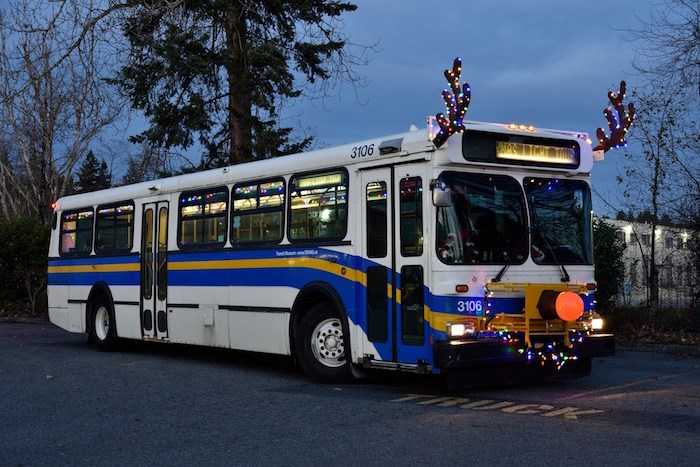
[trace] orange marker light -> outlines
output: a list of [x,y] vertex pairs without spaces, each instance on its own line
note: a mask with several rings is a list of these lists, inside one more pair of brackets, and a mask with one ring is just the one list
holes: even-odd
[[555,310],[560,319],[567,321],[575,321],[583,315],[584,305],[582,298],[574,292],[567,291],[559,294],[555,303]]

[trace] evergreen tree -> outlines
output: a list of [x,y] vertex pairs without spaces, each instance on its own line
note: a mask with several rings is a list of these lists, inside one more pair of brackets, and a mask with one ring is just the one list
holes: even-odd
[[125,174],[122,179],[121,183],[124,185],[132,184],[140,182],[144,180],[143,171],[140,162],[135,158],[129,157],[127,164],[127,169]]
[[636,221],[642,223],[658,223],[658,221],[657,216],[648,209],[646,209],[641,212],[637,215]]
[[85,158],[76,175],[74,182],[74,193],[85,193],[111,187],[111,175],[108,170],[107,163],[103,160],[99,162],[92,151],[89,151]]
[[133,107],[144,111],[150,126],[133,140],[157,145],[163,148],[187,148],[198,142],[206,151],[200,168],[221,166],[303,150],[312,141],[309,137],[293,142],[292,129],[278,126],[279,109],[290,100],[312,90],[309,86],[327,83],[330,78],[356,84],[359,78],[351,68],[365,62],[364,47],[359,57],[347,51],[351,45],[341,31],[341,14],[357,9],[355,5],[333,0],[258,1],[194,0],[166,8],[161,0],[144,1],[133,8],[123,30],[133,46],[128,62],[113,81],[130,97]]
[[664,213],[659,221],[660,226],[661,225],[668,226],[673,226],[675,225],[672,218],[671,218],[669,214],[665,213]]

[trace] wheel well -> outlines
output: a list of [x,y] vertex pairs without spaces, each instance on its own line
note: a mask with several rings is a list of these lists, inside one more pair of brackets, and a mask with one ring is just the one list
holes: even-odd
[[292,307],[289,332],[291,353],[294,354],[294,344],[296,331],[299,321],[310,308],[314,305],[321,302],[326,301],[330,303],[340,315],[342,324],[344,328],[344,334],[349,337],[349,333],[347,316],[344,304],[337,292],[333,287],[324,282],[313,282],[302,288],[296,298]]
[[[86,331],[89,333],[93,324],[91,319],[91,315],[97,301],[100,297],[104,297],[108,300],[112,307],[112,311],[114,312],[113,308],[113,298],[110,290],[107,284],[103,282],[99,282],[94,284],[89,294],[86,305],[86,314],[85,318],[86,326]],[[115,331],[116,336],[116,318],[113,324]]]

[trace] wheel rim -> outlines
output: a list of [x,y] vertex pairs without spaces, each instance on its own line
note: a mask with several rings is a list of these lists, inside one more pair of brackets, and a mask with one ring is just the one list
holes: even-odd
[[315,328],[311,338],[311,346],[315,359],[327,367],[339,367],[345,364],[344,339],[340,320],[336,318],[332,318],[321,321]]
[[109,322],[109,313],[106,307],[102,306],[97,309],[95,317],[95,329],[97,337],[101,341],[105,340],[108,336],[110,323]]

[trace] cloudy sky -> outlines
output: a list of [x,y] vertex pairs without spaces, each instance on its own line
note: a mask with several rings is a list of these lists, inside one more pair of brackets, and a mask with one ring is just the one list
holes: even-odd
[[[541,127],[583,131],[593,135],[599,126],[608,127],[601,111],[608,105],[607,93],[624,78],[632,89],[638,81],[630,62],[634,56],[630,35],[625,30],[640,27],[640,18],[648,19],[655,0],[589,0],[582,2],[563,0],[427,2],[423,0],[355,0],[359,10],[347,15],[345,31],[353,41],[362,44],[378,43],[377,52],[371,55],[371,63],[360,70],[369,83],[361,90],[346,86],[322,103],[300,103],[294,109],[301,121],[315,131],[319,146],[333,145],[407,130],[411,124],[424,128],[426,116],[445,110],[440,91],[447,85],[443,73],[459,55],[463,62],[462,79],[471,83],[472,99],[466,119],[491,122],[523,123]],[[615,178],[622,165],[619,156],[612,151],[606,154],[606,160],[594,165],[593,184],[597,192],[614,203],[619,196]],[[595,198],[595,213],[607,213],[611,209]]]
[[[639,81],[630,63],[634,56],[628,30],[640,27],[640,18],[648,20],[652,8],[661,0],[493,0],[489,1],[395,0],[347,0],[359,6],[357,11],[345,15],[345,31],[354,43],[377,46],[368,65],[357,69],[368,81],[363,89],[346,85],[321,102],[298,101],[287,112],[291,118],[282,125],[309,127],[315,133],[317,148],[405,131],[413,124],[424,128],[427,116],[445,110],[441,92],[447,85],[442,71],[451,67],[455,56],[463,60],[462,80],[471,83],[472,98],[466,119],[489,122],[522,123],[539,127],[583,131],[593,135],[598,127],[607,127],[602,111],[608,105],[607,92],[616,89],[623,78],[632,90]],[[598,198],[603,195],[616,205],[621,197],[615,178],[622,168],[621,154],[609,151],[604,162],[596,163],[593,170],[594,206],[597,214],[611,214],[611,209]],[[3,8],[7,0],[0,0]]]

